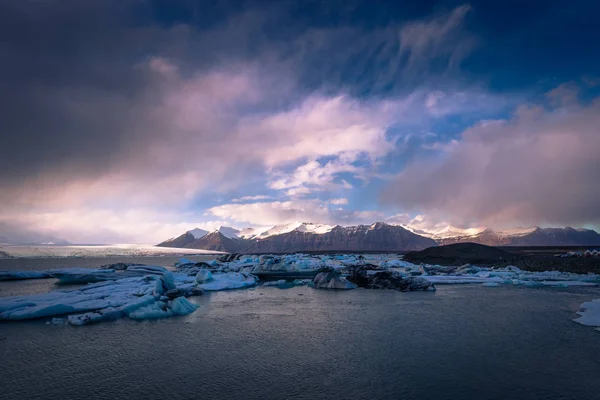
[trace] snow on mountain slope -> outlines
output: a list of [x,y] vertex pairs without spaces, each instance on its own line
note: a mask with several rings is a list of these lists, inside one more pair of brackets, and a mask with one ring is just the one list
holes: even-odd
[[335,227],[332,225],[319,224],[307,223],[303,223],[295,229],[300,232],[305,232],[317,234],[324,234],[329,232]]
[[259,235],[259,238],[266,238],[272,236],[290,232],[296,229],[302,225],[302,223],[297,221],[289,224],[277,225],[276,225],[264,232]]
[[409,224],[397,224],[391,223],[391,225],[396,225],[401,226],[413,233],[423,236],[435,239],[442,239],[455,237],[472,236],[476,235],[488,229],[484,226],[472,228],[459,228],[451,225],[439,226],[431,228],[425,228]]
[[321,224],[308,223],[297,221],[289,224],[279,225],[275,226],[259,234],[257,238],[263,239],[268,237],[282,234],[294,231],[309,233],[320,234],[324,234],[329,232],[335,227],[331,225]]
[[194,236],[195,239],[198,239],[204,236],[209,233],[208,231],[198,228],[196,228],[186,232]]
[[238,236],[243,239],[252,239],[257,237],[266,231],[272,228],[273,227],[264,227],[252,228],[248,227],[241,230],[239,232]]
[[514,237],[523,236],[531,233],[540,228],[535,226],[534,227],[530,227],[524,228],[520,227],[496,231],[497,234],[501,236],[508,237]]
[[218,233],[219,232],[229,239],[235,239],[239,238],[240,230],[230,227],[222,226],[217,229]]

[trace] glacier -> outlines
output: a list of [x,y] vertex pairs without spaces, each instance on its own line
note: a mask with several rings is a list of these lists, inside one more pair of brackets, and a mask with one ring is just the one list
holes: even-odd
[[0,251],[8,257],[17,258],[64,257],[103,257],[126,256],[136,257],[141,256],[192,255],[209,255],[222,254],[224,252],[195,249],[177,248],[159,247],[151,245],[126,244],[104,245],[66,245],[62,246],[56,245],[8,245],[0,244]]

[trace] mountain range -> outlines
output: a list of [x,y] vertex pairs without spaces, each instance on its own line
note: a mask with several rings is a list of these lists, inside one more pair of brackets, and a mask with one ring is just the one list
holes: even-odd
[[296,222],[291,224],[279,225],[269,228],[248,228],[240,230],[229,227],[223,227],[211,232],[196,228],[156,245],[163,247],[178,247],[229,252],[260,253],[281,253],[311,251],[402,251],[421,250],[428,247],[458,243],[470,242],[494,246],[581,246],[600,245],[600,234],[592,230],[567,227],[563,228],[519,228],[495,231],[484,227],[465,229],[449,226],[432,231],[417,230],[409,226],[396,225],[380,222],[369,225],[350,226],[346,227],[311,223]]

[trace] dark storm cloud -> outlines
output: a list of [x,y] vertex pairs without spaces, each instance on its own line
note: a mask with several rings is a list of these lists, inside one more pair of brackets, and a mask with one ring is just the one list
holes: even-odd
[[127,10],[116,2],[111,6],[98,2],[25,2],[3,2],[0,6],[0,70],[0,110],[2,118],[2,145],[0,149],[0,167],[3,171],[2,180],[5,185],[7,179],[18,180],[55,168],[71,168],[79,174],[94,173],[102,169],[124,142],[124,123],[145,85],[144,78],[130,66],[146,52],[144,48],[153,37],[152,31],[143,29],[129,29],[126,24]]
[[[191,79],[215,67],[232,71],[258,61],[262,70],[270,70],[294,88],[270,103],[272,107],[283,107],[320,88],[328,88],[334,93],[344,90],[363,94],[384,88],[388,90],[401,81],[402,63],[426,70],[420,58],[460,59],[462,50],[447,46],[455,40],[468,46],[469,37],[461,38],[461,21],[470,8],[462,6],[448,15],[441,13],[429,23],[418,21],[409,27],[388,26],[366,29],[361,22],[355,27],[340,19],[357,7],[339,8],[338,14],[312,3],[303,14],[297,3],[289,2],[278,5],[247,3],[182,2],[171,8],[163,2],[145,2],[13,1],[0,4],[0,87],[3,94],[0,100],[2,143],[0,149],[1,185],[25,190],[28,185],[59,186],[76,178],[95,177],[124,168],[144,174],[149,168],[143,156],[172,136],[175,142],[178,136],[167,119],[171,114],[161,115],[165,93],[175,85],[148,65],[154,56],[176,64],[181,79]],[[197,127],[195,135],[207,135],[207,144],[212,144],[209,127]],[[311,17],[316,17],[315,27],[307,23]]]

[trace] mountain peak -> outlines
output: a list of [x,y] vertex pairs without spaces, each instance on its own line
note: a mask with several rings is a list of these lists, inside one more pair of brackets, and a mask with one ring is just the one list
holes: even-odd
[[220,232],[222,234],[226,237],[232,239],[237,239],[239,236],[240,231],[237,229],[230,227],[224,226],[220,226],[216,231]]
[[190,234],[196,239],[198,239],[204,236],[210,232],[207,231],[199,228],[195,228],[186,232]]

